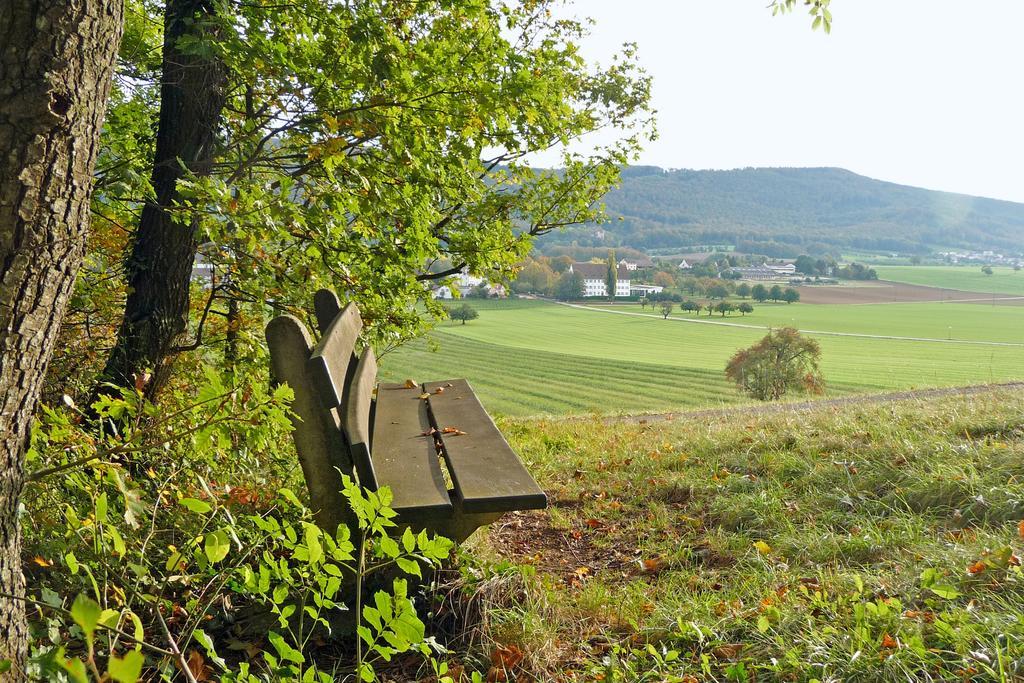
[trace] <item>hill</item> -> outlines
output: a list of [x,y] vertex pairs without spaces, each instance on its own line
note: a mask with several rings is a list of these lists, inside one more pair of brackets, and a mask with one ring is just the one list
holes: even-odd
[[599,228],[585,225],[544,239],[548,245],[576,243],[580,246],[621,246],[666,253],[692,245],[733,244],[739,250],[783,257],[807,253],[835,253],[850,249],[920,253],[941,248],[992,249],[1019,252],[1024,235],[1024,204],[929,190],[872,179],[838,168],[753,168],[724,171],[665,170],[651,165],[625,168],[621,187],[606,195],[606,203],[611,222]]

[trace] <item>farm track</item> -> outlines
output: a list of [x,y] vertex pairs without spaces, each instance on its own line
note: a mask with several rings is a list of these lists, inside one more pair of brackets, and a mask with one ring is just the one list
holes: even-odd
[[[783,413],[812,411],[828,407],[838,407],[862,404],[873,404],[981,394],[1005,390],[1024,390],[1024,382],[1007,382],[964,386],[900,391],[825,399],[815,399],[796,402],[761,405],[748,405],[722,408],[687,410],[643,415],[611,416],[604,418],[605,424],[661,422],[684,418],[689,419],[725,418],[740,415],[758,416]],[[568,421],[588,419],[582,416],[570,416],[563,418]]]
[[[974,345],[1008,347],[1024,347],[1024,343],[990,341],[978,340],[966,340],[869,334],[865,333],[826,331],[800,328],[800,332],[817,335],[903,341],[940,343],[947,344]],[[710,325],[749,329],[768,330],[769,326],[700,319],[699,317],[687,318],[672,317],[667,319],[676,322]],[[585,305],[551,301],[560,305],[589,311],[655,319],[664,319],[662,315],[641,313],[630,311],[617,311]]]

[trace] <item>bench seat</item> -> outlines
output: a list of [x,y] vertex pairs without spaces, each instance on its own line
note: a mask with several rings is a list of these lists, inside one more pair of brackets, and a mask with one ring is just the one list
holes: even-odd
[[[347,514],[325,508],[347,505],[338,488],[336,497],[326,493],[340,481],[340,475],[329,481],[333,471],[356,475],[361,486],[374,491],[386,485],[394,495],[390,506],[398,513],[398,522],[433,530],[461,541],[476,528],[512,510],[543,509],[548,498],[513,451],[465,379],[397,384],[376,382],[377,364],[371,347],[356,353],[362,321],[353,303],[342,309],[333,293],[323,289],[316,294],[315,306],[322,339],[313,347],[303,324],[291,316],[279,316],[267,328],[275,380],[288,382],[295,392],[295,438],[313,502],[326,526]],[[305,359],[300,365],[289,358]]]

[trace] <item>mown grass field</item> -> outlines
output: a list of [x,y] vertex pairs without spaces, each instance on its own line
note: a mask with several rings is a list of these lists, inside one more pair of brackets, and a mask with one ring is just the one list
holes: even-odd
[[[468,377],[490,411],[506,415],[526,415],[601,412],[654,412],[735,403],[746,400],[723,378],[726,361],[737,349],[748,346],[764,335],[764,330],[705,325],[581,310],[544,302],[516,301],[477,304],[481,316],[467,325],[444,323],[424,342],[415,343],[382,358],[382,376],[397,381]],[[819,336],[828,395],[999,381],[1024,377],[1024,347]],[[822,308],[793,304],[791,316],[801,309]],[[733,322],[754,322],[751,318],[732,317]],[[876,323],[877,334],[885,331],[884,321]],[[895,307],[906,314],[911,305]],[[844,307],[855,312],[868,307]],[[940,336],[932,326],[928,336]]]
[[[852,306],[791,304],[767,302],[762,304],[747,299],[754,307],[754,312],[743,316],[736,312],[724,317],[717,313],[710,317],[704,311],[698,316],[675,308],[671,317],[771,327],[791,326],[799,329],[888,336],[1006,342],[1024,344],[1024,306],[951,303],[923,303],[871,304]],[[617,304],[606,308],[660,315],[656,308],[643,308],[638,304]],[[733,299],[738,304],[742,299]]]
[[974,292],[993,292],[1024,296],[1024,271],[1016,272],[1007,267],[994,267],[992,276],[984,274],[979,266],[873,266],[878,274],[879,279],[944,288],[956,289]]
[[[473,542],[464,554],[465,599],[474,614],[486,614],[487,650],[514,669],[508,680],[613,681],[1010,681],[1024,676],[1024,582],[1019,559],[1024,549],[1024,399],[1019,392],[1004,392],[766,416],[738,413],[732,417],[607,425],[603,420],[503,420],[500,426],[550,496],[549,510],[509,515]],[[467,652],[467,667],[479,666]]]

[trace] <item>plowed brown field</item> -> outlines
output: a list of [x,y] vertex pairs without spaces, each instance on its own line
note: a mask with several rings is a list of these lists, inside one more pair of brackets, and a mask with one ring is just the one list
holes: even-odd
[[955,302],[1004,305],[1024,305],[1024,297],[1000,294],[972,292],[885,281],[877,281],[860,284],[846,284],[838,286],[803,286],[799,288],[802,303],[819,304],[868,304],[924,302]]

